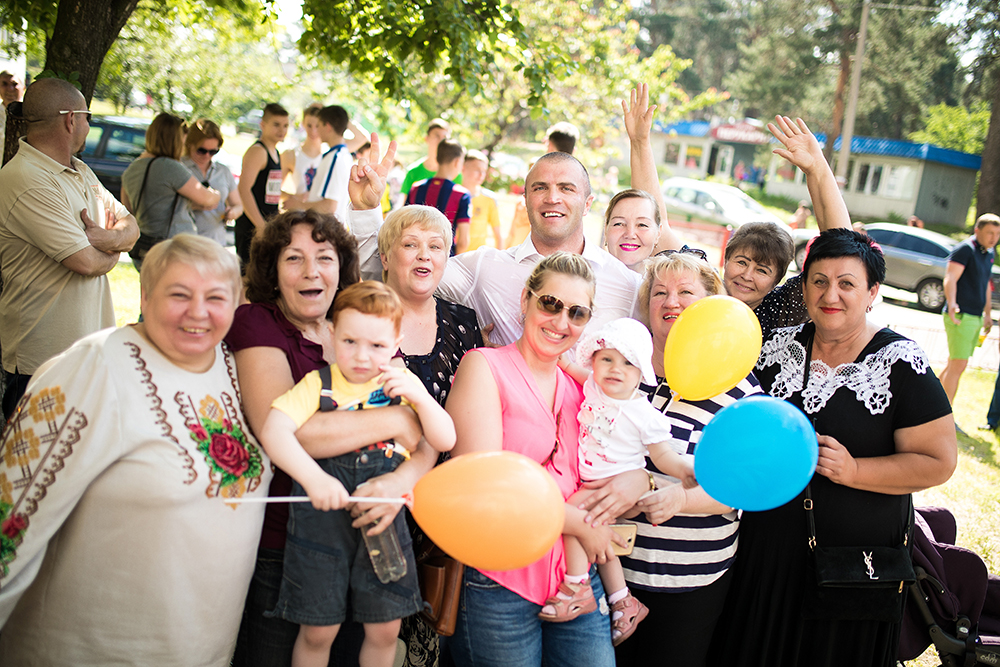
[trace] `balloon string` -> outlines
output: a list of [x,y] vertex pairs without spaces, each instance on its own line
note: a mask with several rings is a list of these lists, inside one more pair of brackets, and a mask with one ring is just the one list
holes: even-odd
[[[309,502],[308,496],[285,496],[283,497],[250,497],[230,499],[225,500],[226,504],[246,504],[279,503]],[[348,500],[352,502],[377,503],[400,504],[405,504],[411,500],[406,496],[397,498],[383,497],[365,497],[349,496]]]

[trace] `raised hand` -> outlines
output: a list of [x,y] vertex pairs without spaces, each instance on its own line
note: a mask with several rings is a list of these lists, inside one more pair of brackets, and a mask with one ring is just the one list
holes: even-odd
[[768,129],[786,148],[776,149],[772,153],[784,158],[808,175],[814,169],[825,162],[819,142],[800,117],[793,122],[788,116],[775,116],[775,122],[767,125]]
[[[371,165],[366,158],[361,158],[356,165],[352,166],[350,180],[348,186],[349,197],[355,210],[366,210],[373,209],[380,205],[386,185],[386,178],[394,163],[397,145],[393,139],[389,144],[385,155],[380,162]],[[372,133],[370,140],[371,144],[370,154],[377,160],[379,155],[380,147],[377,133]]]
[[649,136],[657,105],[649,106],[649,84],[641,83],[631,91],[630,102],[622,101],[622,106],[626,130],[631,140],[641,140]]

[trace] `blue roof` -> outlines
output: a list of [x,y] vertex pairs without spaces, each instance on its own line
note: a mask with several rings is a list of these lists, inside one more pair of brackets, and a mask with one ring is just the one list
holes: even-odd
[[[920,144],[902,140],[884,139],[859,136],[853,136],[851,143],[851,154],[881,155],[916,159],[974,170],[979,170],[981,165],[981,156],[944,148],[928,143]],[[839,151],[841,146],[841,136],[834,141],[834,151]],[[817,138],[821,144],[825,143],[826,138],[825,134],[816,134]]]
[[654,121],[654,130],[667,134],[700,137],[707,136],[711,128],[710,122],[702,120],[696,120],[692,121],[680,121],[665,125],[659,121]]
[[[851,154],[881,155],[916,159],[979,171],[981,165],[981,156],[944,148],[929,143],[919,144],[907,141],[857,136],[853,136],[851,143]],[[696,120],[692,121],[680,121],[666,125],[658,121],[654,121],[654,130],[667,134],[697,137],[703,137],[709,134],[711,127],[709,121]],[[834,150],[839,151],[841,144],[841,138],[837,137],[834,144]],[[826,134],[816,134],[817,138],[821,144],[825,144]],[[772,139],[772,143],[777,143],[777,139]]]

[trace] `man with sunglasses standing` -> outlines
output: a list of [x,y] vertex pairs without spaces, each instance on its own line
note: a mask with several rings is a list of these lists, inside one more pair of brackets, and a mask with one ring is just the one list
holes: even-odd
[[71,83],[57,79],[40,79],[27,88],[22,113],[29,122],[27,136],[21,139],[18,152],[0,171],[0,269],[4,284],[0,302],[0,345],[7,378],[3,400],[4,418],[10,417],[35,370],[48,359],[66,350],[77,339],[115,324],[110,285],[106,275],[117,263],[120,253],[130,250],[140,234],[135,219],[101,184],[90,168],[73,155],[83,148],[88,133],[90,116],[85,98]]

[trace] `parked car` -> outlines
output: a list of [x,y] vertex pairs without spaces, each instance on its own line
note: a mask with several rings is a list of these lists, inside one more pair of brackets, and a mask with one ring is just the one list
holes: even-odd
[[[874,223],[865,226],[865,230],[882,248],[886,264],[886,285],[915,293],[919,307],[932,312],[941,312],[945,302],[943,281],[948,263],[948,256],[958,241],[948,236],[924,229],[889,223]],[[800,271],[804,261],[805,251],[809,238],[818,234],[817,230],[796,230],[802,233],[795,235],[796,245],[795,262]],[[997,288],[1000,283],[1000,270],[995,265],[992,271],[993,303],[1000,302]]]
[[753,199],[737,188],[721,184],[680,177],[670,177],[663,182],[661,188],[671,220],[699,222],[737,227],[749,222],[762,221],[772,221],[791,231],[787,224],[771,213]]
[[145,132],[151,120],[122,117],[105,117],[95,116],[92,120],[81,158],[95,173],[100,181],[117,199],[121,200],[121,175],[129,164],[143,152],[145,144]]

